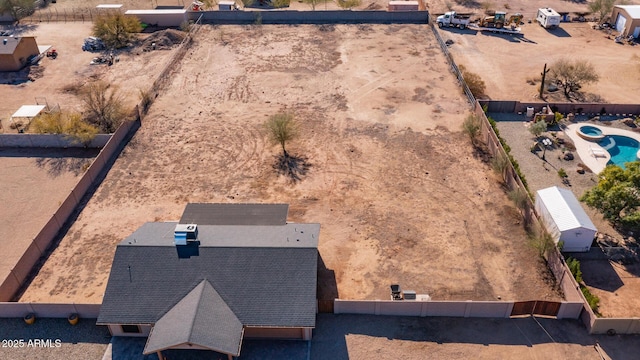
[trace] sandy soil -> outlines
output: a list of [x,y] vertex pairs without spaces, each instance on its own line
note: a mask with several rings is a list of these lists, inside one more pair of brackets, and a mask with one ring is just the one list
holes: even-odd
[[[17,132],[9,127],[9,117],[22,105],[36,104],[36,100],[43,105],[45,101],[51,107],[58,105],[64,111],[82,111],[82,100],[68,89],[73,87],[78,88],[87,82],[102,79],[118,86],[125,100],[125,106],[132,108],[139,100],[140,89],[147,90],[155,75],[171,55],[172,51],[158,51],[146,52],[136,49],[116,52],[121,60],[112,67],[104,65],[89,65],[90,61],[101,53],[81,51],[83,39],[91,35],[91,23],[75,23],[54,23],[26,24],[18,27],[16,34],[27,36],[35,36],[39,45],[51,45],[59,52],[58,59],[43,58],[38,66],[31,67],[31,71],[39,74],[34,81],[18,81],[18,83],[10,83],[17,78],[15,73],[0,73],[0,91],[3,100],[0,104],[1,131],[6,133]],[[149,34],[141,34],[139,39],[143,40]]]
[[[587,94],[586,101],[594,100],[612,103],[633,103],[637,101],[636,94],[640,92],[640,58],[638,46],[616,44],[612,39],[607,39],[605,32],[592,29],[589,23],[579,23],[562,23],[560,28],[553,30],[546,30],[535,23],[523,25],[524,38],[512,37],[512,36],[478,32],[471,30],[458,30],[442,29],[441,34],[444,39],[450,39],[455,42],[450,48],[456,62],[463,65],[470,71],[480,75],[486,84],[486,93],[492,100],[506,100],[537,101],[538,93],[539,79],[545,63],[551,66],[553,62],[561,58],[588,60],[595,68],[600,77],[598,82],[584,86],[582,91]],[[547,94],[550,101],[566,102],[561,90],[554,95]],[[539,78],[536,85],[529,85],[527,79]]]
[[[186,202],[290,202],[289,221],[322,223],[320,251],[326,270],[321,269],[321,298],[387,299],[389,284],[395,283],[439,299],[558,299],[558,295],[542,280],[547,273],[528,244],[519,217],[485,163],[475,157],[468,140],[459,130],[468,108],[429,29],[424,26],[349,26],[321,27],[309,26],[203,27],[166,94],[159,97],[140,129],[59,246],[39,273],[20,301],[54,301],[101,302],[116,244],[144,222],[178,219]],[[310,172],[296,184],[276,174],[272,168],[278,148],[268,143],[262,125],[266,117],[280,111],[294,112],[301,125],[300,137],[289,144],[289,153],[308,158]]]
[[0,231],[2,238],[0,245],[0,279],[4,280],[36,236],[66,198],[75,185],[85,169],[90,165],[93,157],[97,155],[96,151],[76,150],[66,150],[0,149],[0,182],[2,189],[0,197]]

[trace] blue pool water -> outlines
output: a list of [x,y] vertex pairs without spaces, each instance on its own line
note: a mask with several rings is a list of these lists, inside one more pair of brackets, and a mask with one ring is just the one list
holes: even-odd
[[[634,139],[625,136],[615,135],[609,135],[597,143],[608,151],[611,156],[609,163],[617,165],[624,169],[625,168],[624,164],[628,162],[632,162],[637,160],[637,153],[640,148],[640,143]],[[580,129],[584,132],[583,128]]]
[[580,127],[580,131],[585,134],[587,135],[594,136],[598,136],[602,135],[602,131],[599,129],[593,126],[590,126],[587,125]]

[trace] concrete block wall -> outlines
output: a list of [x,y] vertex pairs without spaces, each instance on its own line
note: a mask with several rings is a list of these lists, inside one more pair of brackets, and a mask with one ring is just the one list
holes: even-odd
[[72,314],[77,314],[81,318],[97,318],[100,310],[101,304],[85,304],[63,303],[29,303],[7,302],[0,302],[0,318],[20,318],[32,312],[36,317],[47,318],[66,318]]
[[222,24],[325,24],[350,23],[403,23],[424,24],[428,23],[429,17],[428,11],[399,11],[395,12],[379,11],[320,10],[312,11],[302,11],[285,10],[281,11],[222,11],[190,12],[189,16],[191,20],[196,20],[201,14],[203,23]]

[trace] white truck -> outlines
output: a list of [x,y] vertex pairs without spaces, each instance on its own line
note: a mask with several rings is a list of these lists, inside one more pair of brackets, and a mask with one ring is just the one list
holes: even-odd
[[438,16],[436,22],[440,28],[445,27],[458,27],[461,29],[465,29],[470,23],[470,16],[464,15],[458,15],[455,11],[447,12],[443,15]]
[[549,8],[539,8],[536,16],[536,20],[542,27],[547,28],[555,28],[559,26],[561,21],[561,15],[553,9]]

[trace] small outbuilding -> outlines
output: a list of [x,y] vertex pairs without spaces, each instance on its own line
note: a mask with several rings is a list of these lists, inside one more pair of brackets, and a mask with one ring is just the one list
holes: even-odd
[[595,226],[580,204],[578,200],[570,190],[555,186],[540,190],[536,194],[535,208],[547,230],[553,237],[556,243],[562,240],[563,244],[562,250],[566,252],[587,252],[589,251],[597,230]]
[[640,38],[640,5],[616,5],[613,9],[611,21],[617,31],[621,33],[622,36],[626,37],[632,34],[635,39]]
[[140,22],[159,27],[178,27],[187,20],[187,10],[183,9],[154,9],[150,10],[127,10],[125,13],[126,16],[134,16],[138,18]]
[[31,57],[39,55],[40,53],[35,37],[0,37],[0,72],[18,71],[28,64]]

